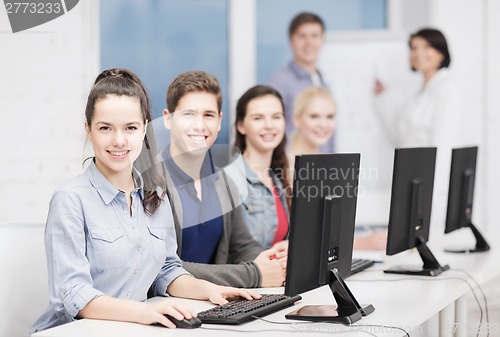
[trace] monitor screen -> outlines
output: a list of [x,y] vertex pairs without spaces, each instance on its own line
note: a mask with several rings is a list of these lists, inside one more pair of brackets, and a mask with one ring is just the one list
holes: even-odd
[[406,250],[417,246],[417,238],[421,238],[424,242],[428,242],[430,223],[436,155],[436,148],[408,148],[395,150],[390,212],[389,220],[387,248],[386,251],[387,255],[393,255]]
[[445,233],[449,233],[463,227],[468,227],[471,222],[475,179],[477,152],[477,147],[464,148],[453,149],[452,154],[452,161],[450,171],[450,176]]
[[478,147],[455,148],[452,152],[452,159],[450,171],[450,175],[445,233],[450,233],[458,229],[465,227],[469,227],[472,231],[476,240],[475,248],[465,249],[454,249],[456,250],[447,249],[448,252],[467,253],[485,251],[489,250],[489,246],[487,242],[472,222],[472,218],[474,191],[476,172],[476,166]]
[[392,189],[386,252],[390,256],[412,248],[417,247],[424,263],[424,268],[409,269],[397,267],[384,272],[424,275],[434,276],[439,274],[442,268],[432,254],[426,244],[429,238],[431,212],[436,156],[436,147],[426,148],[407,148],[395,149]]
[[296,156],[290,222],[288,264],[286,277],[285,294],[292,296],[318,287],[329,283],[329,270],[336,268],[343,278],[350,276],[351,267],[358,184],[360,154],[318,154]]
[[285,318],[350,324],[375,311],[372,305],[361,306],[342,279],[350,275],[351,267],[358,186],[360,154],[318,154],[296,156],[290,222],[289,246],[285,290],[285,295],[292,296],[328,284],[338,305],[326,310],[324,307],[317,309],[328,312],[319,316],[308,310],[301,310],[288,314]]

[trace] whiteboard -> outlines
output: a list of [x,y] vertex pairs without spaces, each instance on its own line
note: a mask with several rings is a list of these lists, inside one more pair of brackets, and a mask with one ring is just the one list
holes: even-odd
[[361,152],[360,181],[357,218],[357,223],[387,223],[388,219],[392,178],[394,148],[380,122],[374,107],[374,95],[373,90],[376,78],[394,93],[393,107],[402,108],[416,92],[421,84],[420,76],[410,70],[409,59],[408,37],[385,34],[361,34],[340,36],[327,35],[318,66],[330,87],[337,103],[337,126],[335,134],[336,152]]

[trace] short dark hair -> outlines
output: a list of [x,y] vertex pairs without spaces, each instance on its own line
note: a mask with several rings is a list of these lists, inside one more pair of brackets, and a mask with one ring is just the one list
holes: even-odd
[[[411,43],[414,38],[417,37],[423,38],[425,40],[436,50],[443,55],[443,59],[441,63],[440,68],[448,67],[451,61],[451,57],[450,56],[446,39],[442,32],[436,29],[428,28],[423,28],[418,31],[410,36],[409,43],[411,49]],[[413,68],[412,66],[412,70],[416,70]]]
[[325,26],[323,20],[317,15],[313,13],[307,12],[302,12],[298,14],[292,19],[292,20],[289,26],[289,37],[291,37],[295,33],[298,28],[304,24],[311,23],[317,23],[321,25],[323,33],[325,30]]
[[222,95],[220,85],[216,77],[213,75],[203,71],[187,71],[175,77],[169,86],[166,96],[167,107],[170,112],[174,112],[181,98],[187,94],[194,92],[203,92],[213,94],[216,96],[219,114],[221,112],[222,104]]

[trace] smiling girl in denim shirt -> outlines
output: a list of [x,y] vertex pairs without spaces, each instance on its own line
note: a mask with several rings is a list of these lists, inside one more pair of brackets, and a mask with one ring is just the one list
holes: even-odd
[[85,113],[87,137],[92,144],[95,155],[83,173],[57,189],[51,200],[45,233],[45,241],[49,278],[49,305],[46,311],[32,327],[32,333],[82,318],[102,319],[133,322],[144,324],[159,323],[168,327],[176,327],[164,314],[168,314],[179,320],[196,316],[195,312],[183,304],[170,300],[145,302],[149,289],[154,296],[173,296],[207,300],[217,304],[226,303],[228,297],[241,296],[249,299],[261,297],[244,290],[220,286],[193,277],[181,267],[181,262],[176,253],[176,239],[171,207],[165,195],[166,184],[153,165],[151,152],[156,153],[152,128],[146,128],[151,121],[149,100],[141,82],[136,75],[125,69],[111,69],[102,72],[97,78],[90,92]]
[[235,146],[239,148],[243,154],[247,178],[248,192],[248,197],[244,202],[249,229],[254,239],[267,249],[276,243],[286,239],[289,226],[288,204],[291,192],[289,187],[288,172],[288,163],[285,151],[286,144],[284,107],[281,95],[276,90],[269,86],[258,85],[251,88],[241,96],[236,107],[236,137]]

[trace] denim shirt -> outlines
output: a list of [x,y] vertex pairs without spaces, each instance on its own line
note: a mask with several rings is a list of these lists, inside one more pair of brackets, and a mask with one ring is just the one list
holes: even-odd
[[[276,233],[278,221],[274,196],[271,190],[263,184],[254,171],[250,167],[248,163],[244,160],[248,190],[248,197],[243,201],[245,218],[248,228],[254,239],[265,249],[270,248]],[[274,171],[270,170],[270,175],[277,190],[288,218],[289,217],[287,204],[281,180],[277,177]]]
[[167,296],[166,289],[173,280],[183,274],[188,274],[181,266],[181,262],[176,253],[176,237],[170,203],[165,199],[153,215],[146,215],[142,204],[143,190],[141,186],[131,192],[132,201],[131,212],[127,204],[125,193],[113,186],[100,172],[92,161],[84,173],[58,188],[51,199],[45,233],[45,242],[49,279],[49,305],[45,312],[33,325],[32,332],[39,331],[75,320],[80,310],[95,298],[104,294],[112,297],[142,301],[147,299],[148,290],[151,286],[154,295]]

